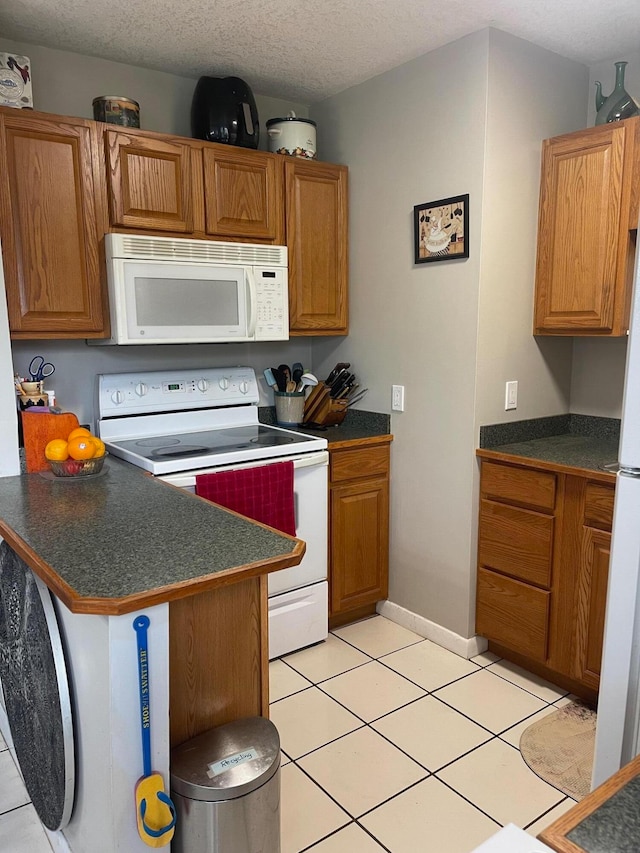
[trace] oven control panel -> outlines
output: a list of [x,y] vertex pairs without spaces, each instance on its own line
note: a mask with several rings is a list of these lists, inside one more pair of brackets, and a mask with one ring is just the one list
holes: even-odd
[[258,405],[259,389],[254,369],[246,367],[225,368],[208,368],[192,370],[174,370],[111,374],[100,374],[97,378],[97,408],[100,419],[121,416],[183,411],[194,409],[223,407],[253,404]]

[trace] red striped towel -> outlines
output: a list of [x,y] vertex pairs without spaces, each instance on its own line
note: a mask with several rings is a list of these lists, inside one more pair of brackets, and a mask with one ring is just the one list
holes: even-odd
[[296,536],[293,481],[295,476],[293,462],[288,461],[262,466],[208,474],[196,475],[196,494],[218,504],[290,535]]

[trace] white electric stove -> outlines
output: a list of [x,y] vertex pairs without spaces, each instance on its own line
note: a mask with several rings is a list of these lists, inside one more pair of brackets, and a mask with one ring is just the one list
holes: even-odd
[[270,659],[326,639],[328,629],[327,538],[327,476],[328,456],[326,439],[259,423],[258,416],[259,391],[254,369],[246,367],[233,367],[109,374],[98,375],[98,432],[111,454],[140,467],[162,480],[195,493],[196,475],[232,470],[290,460],[294,463],[294,502],[296,517],[296,535],[306,542],[306,552],[300,565],[269,575],[269,637]]

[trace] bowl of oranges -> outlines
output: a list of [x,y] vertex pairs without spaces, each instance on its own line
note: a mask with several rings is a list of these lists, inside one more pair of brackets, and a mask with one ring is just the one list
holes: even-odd
[[53,474],[59,477],[75,477],[95,475],[101,472],[107,454],[102,440],[83,427],[78,427],[71,431],[66,439],[59,438],[51,440],[46,446],[44,452]]

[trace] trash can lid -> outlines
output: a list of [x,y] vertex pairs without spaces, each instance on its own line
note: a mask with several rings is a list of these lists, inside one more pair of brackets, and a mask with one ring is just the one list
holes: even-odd
[[235,799],[251,792],[266,783],[276,772],[280,764],[280,738],[275,725],[263,717],[252,717],[235,721],[212,729],[174,748],[171,752],[171,790],[190,799],[213,802]]

